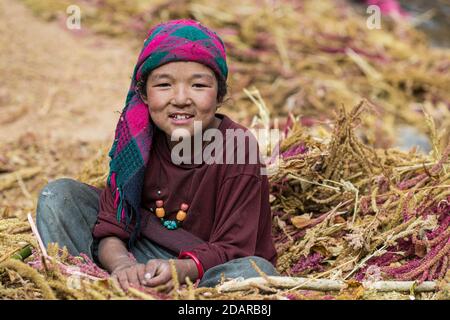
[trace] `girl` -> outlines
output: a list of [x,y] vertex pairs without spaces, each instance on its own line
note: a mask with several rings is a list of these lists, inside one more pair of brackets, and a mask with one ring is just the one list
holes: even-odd
[[[66,246],[72,255],[86,254],[102,267],[109,271],[125,290],[130,286],[171,286],[171,273],[169,259],[174,259],[179,278],[183,283],[187,276],[192,281],[199,280],[199,286],[216,286],[223,275],[227,278],[259,276],[252,265],[251,260],[266,274],[275,276],[276,253],[271,234],[271,217],[267,176],[261,175],[262,163],[237,164],[223,161],[185,161],[174,164],[173,157],[176,142],[172,141],[174,134],[182,129],[182,137],[195,144],[196,135],[214,129],[225,137],[228,131],[249,132],[245,128],[216,111],[226,95],[227,66],[224,44],[217,34],[194,20],[171,20],[150,29],[134,70],[124,109],[117,124],[114,141],[110,153],[110,170],[106,186],[103,190],[69,179],[59,179],[50,183],[41,191],[37,208],[37,226],[44,243],[56,242],[61,246]],[[245,145],[245,159],[249,158],[252,149]],[[225,138],[220,146],[224,147],[231,142]],[[196,150],[187,157],[193,160]],[[203,144],[201,151],[211,146]]]

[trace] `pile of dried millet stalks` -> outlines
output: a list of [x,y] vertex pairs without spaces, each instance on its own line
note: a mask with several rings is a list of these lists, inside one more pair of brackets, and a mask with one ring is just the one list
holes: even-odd
[[314,278],[351,279],[372,281],[390,279],[423,281],[441,279],[445,277],[449,268],[450,248],[450,144],[443,150],[439,150],[436,142],[433,155],[425,156],[412,151],[405,153],[394,150],[374,149],[362,143],[354,131],[364,106],[360,104],[347,114],[343,107],[335,124],[331,138],[315,139],[308,135],[305,129],[295,123],[288,137],[281,143],[281,162],[275,175],[270,178],[272,189],[272,206],[274,214],[274,227],[279,255],[278,269],[285,274],[298,276],[314,274]]
[[[446,281],[449,255],[450,191],[449,157],[450,146],[443,150],[436,148],[434,153],[426,156],[414,152],[404,153],[394,150],[379,150],[364,145],[357,136],[356,126],[364,108],[362,102],[348,113],[342,108],[330,134],[312,135],[292,117],[286,128],[286,134],[279,144],[280,160],[269,166],[271,189],[271,203],[274,215],[274,232],[279,258],[277,267],[282,275],[305,277],[315,281],[326,280],[346,281],[345,288],[336,293],[305,290],[304,286],[286,288],[272,280],[263,284],[254,283],[237,293],[233,290],[197,288],[192,284],[180,287],[169,294],[156,290],[137,288],[127,293],[122,292],[111,280],[107,280],[107,274],[96,266],[86,257],[72,257],[64,250],[50,247],[47,260],[38,250],[24,262],[8,258],[28,244],[38,249],[26,222],[13,218],[0,220],[0,240],[2,251],[0,259],[0,295],[4,298],[38,298],[111,299],[128,298],[151,299],[181,298],[202,299],[332,299],[401,298],[401,293],[378,293],[363,288],[361,282],[387,280],[416,280],[419,285],[433,280]],[[84,169],[79,179],[100,186],[106,159],[105,154]],[[418,293],[418,298],[430,299],[445,298],[449,292],[445,289],[435,292]],[[80,279],[77,288],[68,287],[67,283],[73,281],[74,275]]]

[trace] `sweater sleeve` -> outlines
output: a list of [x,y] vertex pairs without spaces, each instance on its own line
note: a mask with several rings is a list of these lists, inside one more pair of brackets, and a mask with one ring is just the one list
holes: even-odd
[[115,236],[126,242],[129,240],[133,228],[131,224],[125,232],[125,224],[117,221],[116,214],[116,209],[114,206],[114,201],[110,187],[107,185],[105,189],[103,189],[100,195],[99,202],[99,210],[97,220],[93,230],[93,236],[99,239],[111,236]]
[[[256,245],[260,225],[265,225],[266,223],[260,224],[261,214],[261,207],[263,191],[262,179],[257,176],[249,174],[245,174],[226,179],[219,192],[215,220],[209,241],[199,245],[189,250],[196,255],[202,264],[204,271],[208,269],[233,259],[255,255]],[[271,219],[269,211],[269,215],[265,214],[263,219]]]

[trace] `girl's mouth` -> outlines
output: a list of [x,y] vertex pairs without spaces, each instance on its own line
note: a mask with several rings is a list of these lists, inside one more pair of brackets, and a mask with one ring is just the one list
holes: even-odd
[[185,113],[172,113],[174,114],[170,114],[169,117],[170,118],[172,123],[176,125],[180,125],[187,124],[195,117],[193,115]]

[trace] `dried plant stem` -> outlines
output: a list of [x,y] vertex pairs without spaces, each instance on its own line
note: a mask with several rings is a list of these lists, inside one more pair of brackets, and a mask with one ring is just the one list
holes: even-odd
[[22,262],[17,260],[11,259],[0,264],[0,269],[11,269],[17,272],[23,277],[30,279],[41,291],[44,299],[53,300],[57,298],[51,288],[46,282],[42,275],[39,274],[36,270]]
[[173,293],[173,298],[176,300],[180,299],[179,298],[179,292],[180,284],[178,278],[178,273],[176,268],[175,261],[172,259],[169,260],[169,261],[171,268],[172,277],[172,281],[174,286]]
[[[250,278],[245,280],[233,279],[217,287],[218,292],[228,292],[249,290],[254,286],[272,286],[277,288],[288,289],[294,288],[305,290],[330,291],[339,291],[347,288],[346,281],[325,279],[317,279],[290,277],[284,277],[268,276],[270,282],[261,277]],[[414,281],[378,281],[376,282],[363,282],[362,284],[365,289],[383,292],[395,291],[408,292],[417,283]],[[425,281],[414,288],[414,292],[426,292],[438,290],[438,283],[431,281]],[[447,284],[447,288],[450,289],[450,285]]]

